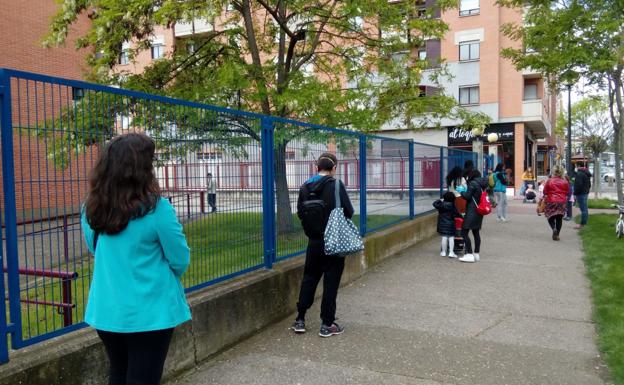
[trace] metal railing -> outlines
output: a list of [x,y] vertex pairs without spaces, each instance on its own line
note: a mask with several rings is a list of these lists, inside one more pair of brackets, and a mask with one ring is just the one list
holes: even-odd
[[[0,290],[7,295],[0,313],[0,362],[7,362],[9,349],[18,349],[84,327],[83,319],[93,267],[93,259],[85,245],[79,223],[80,205],[87,191],[87,176],[103,145],[115,135],[131,132],[142,132],[152,137],[157,145],[156,174],[163,193],[175,207],[191,249],[191,264],[182,281],[188,292],[261,268],[271,268],[274,262],[304,253],[307,241],[296,216],[297,188],[315,173],[315,161],[323,151],[333,152],[339,159],[338,177],[344,181],[355,209],[354,220],[363,235],[430,211],[432,202],[444,188],[444,177],[449,168],[475,158],[473,153],[356,132],[89,83],[0,68],[0,119],[2,146],[2,191],[0,205],[2,210],[4,279],[0,281]],[[217,184],[216,198],[209,200],[206,189],[208,172]]]

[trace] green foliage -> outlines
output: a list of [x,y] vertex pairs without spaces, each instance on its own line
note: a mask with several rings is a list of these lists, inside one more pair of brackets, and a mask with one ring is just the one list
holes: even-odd
[[[70,26],[80,14],[87,13],[91,19],[91,28],[78,42],[78,46],[93,49],[88,61],[93,69],[92,77],[103,82],[116,82],[133,89],[207,103],[295,118],[326,125],[366,131],[375,130],[398,116],[404,116],[408,129],[434,125],[443,117],[456,116],[470,124],[475,118],[481,123],[483,116],[475,117],[457,106],[453,98],[441,93],[423,99],[418,86],[422,82],[423,72],[431,63],[395,53],[424,45],[425,40],[434,37],[442,38],[449,27],[440,19],[433,17],[434,8],[428,9],[423,17],[418,17],[419,5],[415,2],[390,3],[384,0],[320,1],[316,0],[278,1],[251,1],[199,0],[184,2],[173,0],[65,0],[61,10],[54,19],[46,43],[51,46],[63,42]],[[215,30],[180,41],[172,55],[154,62],[140,75],[123,74],[114,69],[125,41],[134,43],[127,53],[132,60],[139,51],[149,48],[151,38],[157,25],[170,26],[200,18],[214,23]],[[454,0],[442,0],[435,4],[442,11],[457,6]],[[434,79],[444,70],[441,65],[431,71]],[[314,77],[306,71],[314,68]],[[417,117],[420,124],[412,123]]]
[[615,384],[624,384],[624,325],[624,272],[624,239],[617,239],[614,230],[616,215],[592,215],[591,220],[580,232],[583,244],[587,274],[591,282],[594,311],[593,317],[596,323],[599,337],[599,346],[611,372]]
[[[524,19],[522,24],[512,23],[504,25],[502,29],[505,35],[514,40],[524,42],[521,49],[507,47],[502,50],[503,57],[509,58],[520,69],[530,68],[540,71],[554,90],[562,85],[575,83],[579,77],[583,77],[588,83],[608,91],[609,118],[613,127],[614,148],[621,148],[621,136],[624,131],[624,31],[624,3],[620,0],[563,0],[554,2],[539,0],[498,0],[497,4],[524,9]],[[620,154],[616,151],[616,179],[619,202],[624,201],[619,173],[619,162]]]

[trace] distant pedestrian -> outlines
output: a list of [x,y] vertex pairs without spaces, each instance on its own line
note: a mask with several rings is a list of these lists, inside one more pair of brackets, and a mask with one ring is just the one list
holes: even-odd
[[521,177],[523,184],[521,188],[520,195],[524,195],[526,190],[527,189],[529,184],[535,184],[535,177],[534,175],[531,167],[528,167],[523,173]]
[[330,337],[341,333],[345,330],[335,322],[336,304],[336,299],[345,261],[344,257],[326,255],[324,251],[324,232],[331,212],[336,206],[336,200],[335,193],[336,183],[340,183],[339,198],[346,217],[350,219],[355,212],[343,184],[338,180],[334,178],[338,162],[336,156],[330,153],[323,153],[317,161],[318,174],[310,178],[300,187],[297,207],[298,215],[302,222],[308,241],[304,271],[297,306],[298,314],[294,323],[291,328],[297,333],[305,333],[305,316],[308,309],[312,306],[319,281],[323,277],[323,292],[321,306],[321,315],[322,323],[319,333],[320,337]]
[[437,230],[441,237],[441,256],[452,258],[457,258],[457,256],[454,252],[454,242],[456,230],[455,227],[455,218],[461,217],[455,205],[456,196],[451,192],[449,191],[444,194],[442,199],[434,201],[433,206],[438,211]]
[[191,319],[191,315],[180,279],[189,265],[190,255],[183,230],[169,201],[162,197],[153,168],[155,143],[143,134],[132,133],[114,137],[101,152],[89,178],[89,191],[81,215],[81,223],[87,246],[94,255],[95,264],[84,321],[96,330],[106,350],[109,360],[109,384],[159,384],[173,331],[175,326]]
[[[449,191],[453,193],[455,197],[459,197],[461,193],[467,191],[467,184],[466,180],[463,175],[463,171],[461,167],[457,166],[450,171],[446,177],[447,186]],[[460,213],[465,213],[465,201],[462,199],[455,200],[455,204],[457,208]]]
[[559,235],[562,227],[562,219],[566,212],[566,203],[570,186],[567,180],[563,178],[564,172],[563,168],[557,165],[552,168],[552,177],[547,180],[544,187],[543,194],[546,201],[545,210],[545,215],[552,230],[552,239],[556,241],[560,239]]
[[216,192],[217,184],[215,180],[213,178],[212,173],[207,173],[207,193],[208,203],[211,208],[211,212],[215,212],[217,211],[216,200]]
[[469,159],[464,162],[463,175],[463,177],[467,180],[469,176],[474,168],[474,164],[472,160],[470,159]]
[[577,162],[577,170],[574,182],[574,189],[573,193],[576,201],[581,212],[581,219],[580,224],[575,225],[575,229],[579,229],[587,224],[589,215],[588,210],[588,198],[591,187],[591,179],[592,175],[586,167],[585,162]]
[[[462,227],[462,237],[464,241],[465,249],[464,256],[458,258],[459,261],[466,262],[478,262],[480,259],[480,244],[481,246],[480,230],[482,226],[483,216],[477,212],[476,207],[480,199],[482,192],[486,190],[488,186],[487,178],[482,178],[479,171],[473,169],[468,177],[468,191],[460,195],[466,200],[466,212],[464,221]],[[472,232],[475,246],[473,252],[472,245],[469,235],[470,230]]]
[[507,197],[506,192],[508,183],[507,174],[504,170],[502,163],[498,163],[494,171],[494,179],[495,185],[493,189],[496,202],[497,214],[497,220],[505,222],[508,218],[507,217]]

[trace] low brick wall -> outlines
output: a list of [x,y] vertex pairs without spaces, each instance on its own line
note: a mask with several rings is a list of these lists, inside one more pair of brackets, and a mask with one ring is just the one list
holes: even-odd
[[[165,378],[172,378],[255,333],[274,322],[282,319],[295,311],[300,282],[303,271],[303,256],[275,264],[274,270],[261,270],[199,291],[188,296],[194,319],[176,328],[165,366]],[[77,385],[106,384],[107,359],[102,345],[93,329],[86,329],[11,353],[11,362],[0,367],[0,385]],[[427,214],[368,236],[365,240],[365,252],[348,257],[341,284],[348,284],[366,273],[369,268],[400,251],[434,235],[436,230],[436,215]]]

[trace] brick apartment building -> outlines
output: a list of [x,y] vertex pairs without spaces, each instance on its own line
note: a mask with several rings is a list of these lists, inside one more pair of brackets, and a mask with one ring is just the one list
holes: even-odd
[[[485,154],[493,154],[496,161],[503,163],[512,173],[514,185],[519,187],[523,170],[530,166],[540,175],[545,175],[554,160],[556,147],[553,132],[556,116],[556,95],[551,93],[540,74],[532,70],[518,71],[509,60],[500,57],[500,51],[506,47],[518,47],[520,43],[507,39],[500,30],[503,23],[522,23],[522,10],[499,7],[494,1],[474,0],[461,0],[459,8],[442,13],[441,17],[450,27],[443,40],[430,40],[418,53],[421,58],[436,62],[440,57],[444,59],[453,78],[443,82],[444,92],[455,97],[459,104],[470,110],[485,112],[491,119],[491,124],[486,129],[482,139]],[[474,151],[472,135],[456,128],[457,121],[445,120],[441,123],[447,130],[431,130],[415,133],[404,130],[398,125],[388,125],[383,128],[383,134],[404,138],[412,138],[417,141]],[[497,133],[499,140],[489,144],[486,137],[491,133]],[[424,77],[423,86],[431,86]]]
[[[86,177],[97,152],[95,148],[84,154],[72,156],[72,162],[62,167],[56,165],[50,157],[51,148],[60,136],[44,138],[35,134],[36,130],[44,127],[53,115],[58,113],[71,102],[72,90],[38,82],[15,81],[11,83],[15,190],[18,221],[62,216],[76,212],[86,191]],[[80,80],[88,69],[85,62],[85,52],[76,50],[74,46],[76,32],[86,30],[89,21],[86,17],[79,20],[73,27],[66,44],[62,47],[47,49],[41,43],[48,30],[52,16],[58,11],[59,4],[53,0],[30,0],[26,1],[0,0],[0,31],[4,37],[0,42],[0,67]],[[2,188],[1,205],[4,213],[4,194]]]

